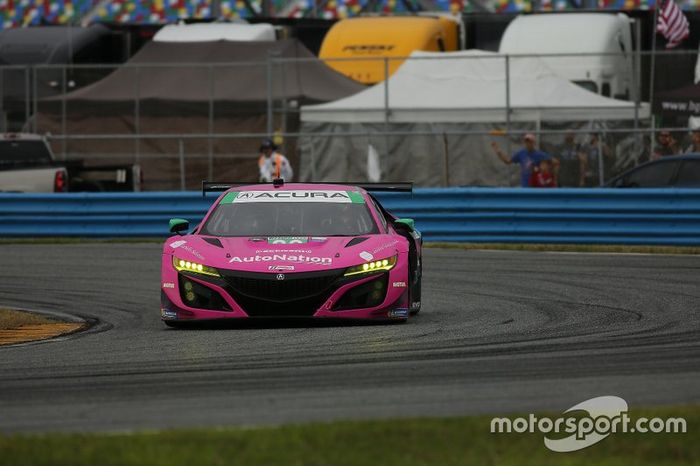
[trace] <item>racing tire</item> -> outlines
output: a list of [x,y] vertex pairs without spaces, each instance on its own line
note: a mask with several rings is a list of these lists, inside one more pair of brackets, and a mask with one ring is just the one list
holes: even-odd
[[[409,310],[410,316],[415,316],[420,312],[421,308],[421,288],[422,276],[419,276],[416,282],[411,284],[409,296]],[[419,302],[418,306],[414,309],[413,305],[414,302]]]
[[187,328],[192,324],[188,322],[174,321],[168,321],[164,320],[163,323],[167,326],[173,328],[180,329]]

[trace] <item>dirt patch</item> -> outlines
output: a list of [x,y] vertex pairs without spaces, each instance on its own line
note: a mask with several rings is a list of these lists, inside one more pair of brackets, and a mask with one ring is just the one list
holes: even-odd
[[34,313],[23,311],[0,309],[0,345],[6,345],[33,341],[42,340],[77,331],[84,327],[85,323],[75,322],[67,322]]

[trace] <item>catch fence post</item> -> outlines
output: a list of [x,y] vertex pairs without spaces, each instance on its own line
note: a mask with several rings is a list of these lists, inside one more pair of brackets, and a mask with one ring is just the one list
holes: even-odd
[[179,138],[179,158],[180,180],[180,191],[186,191],[185,172],[185,164],[184,145],[183,140]]

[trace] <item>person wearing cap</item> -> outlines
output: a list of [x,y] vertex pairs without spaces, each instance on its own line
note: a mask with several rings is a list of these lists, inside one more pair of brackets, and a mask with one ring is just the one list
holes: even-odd
[[656,160],[666,156],[676,155],[680,152],[678,148],[677,143],[669,131],[661,131],[658,135],[658,143],[655,148],[653,153],[652,160]]
[[[542,160],[551,159],[550,155],[535,148],[535,136],[531,133],[526,133],[523,138],[524,148],[517,151],[509,158],[500,148],[496,142],[492,141],[491,146],[495,153],[506,165],[510,165],[516,163],[520,165],[520,187],[528,187],[530,184],[530,178],[534,167],[538,167]],[[555,172],[557,171],[558,165],[555,160],[554,164]]]
[[260,150],[261,155],[258,161],[260,174],[259,178],[261,182],[271,182],[275,179],[281,178],[286,182],[292,181],[293,175],[293,170],[287,158],[277,151],[277,147],[272,140],[266,139],[261,143]]

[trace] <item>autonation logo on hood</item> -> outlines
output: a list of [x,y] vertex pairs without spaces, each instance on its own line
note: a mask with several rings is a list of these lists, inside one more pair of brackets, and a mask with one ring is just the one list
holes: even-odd
[[309,263],[323,265],[328,265],[332,264],[332,258],[328,257],[323,257],[309,256],[302,254],[272,254],[270,255],[259,255],[244,257],[233,256],[229,261],[231,263],[254,263],[276,261],[282,262],[305,263]]

